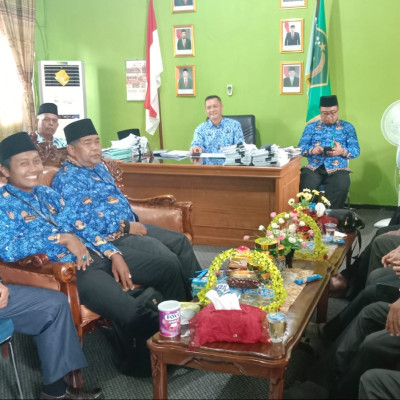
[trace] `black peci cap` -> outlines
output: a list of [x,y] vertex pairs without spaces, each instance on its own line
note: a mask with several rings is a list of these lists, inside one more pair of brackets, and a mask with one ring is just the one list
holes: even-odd
[[45,113],[49,113],[54,114],[58,116],[58,108],[56,104],[52,103],[44,103],[40,105],[39,110],[37,115],[40,115]]
[[2,163],[6,160],[17,154],[33,150],[38,151],[34,143],[27,132],[19,132],[5,138],[0,144],[0,163]]
[[320,107],[331,107],[336,106],[338,105],[337,96],[335,95],[331,95],[329,96],[321,96],[320,99]]
[[67,143],[68,144],[83,137],[93,135],[98,135],[98,134],[91,120],[92,119],[83,119],[70,123],[69,125],[65,126],[64,131]]

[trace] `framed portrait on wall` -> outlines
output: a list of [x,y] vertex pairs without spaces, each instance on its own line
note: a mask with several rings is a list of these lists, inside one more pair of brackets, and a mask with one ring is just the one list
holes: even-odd
[[195,54],[194,34],[194,30],[193,25],[181,25],[179,26],[173,26],[173,32],[174,54],[175,57],[182,56],[194,56]]
[[280,21],[280,53],[297,52],[303,52],[304,46],[304,18],[299,18],[297,19],[286,19]]
[[279,0],[280,4],[280,8],[306,8],[307,6],[307,0]]
[[195,65],[181,65],[175,67],[176,87],[176,96],[195,96],[196,94]]
[[280,83],[280,94],[302,94],[303,90],[303,62],[281,62]]
[[146,68],[146,60],[126,60],[126,81],[127,101],[144,101],[145,99],[147,89]]
[[172,12],[173,13],[191,12],[195,12],[196,10],[196,0],[171,0]]

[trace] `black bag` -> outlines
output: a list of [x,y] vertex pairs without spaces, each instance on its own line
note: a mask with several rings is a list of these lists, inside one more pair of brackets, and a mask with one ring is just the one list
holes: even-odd
[[150,353],[146,344],[147,339],[159,330],[158,313],[158,305],[163,299],[161,294],[151,286],[146,288],[136,288],[131,294],[138,303],[138,319],[140,323],[134,326],[124,326],[112,321],[112,333],[110,336],[115,352],[114,362],[118,370],[125,375],[140,377],[151,376],[151,372]]
[[351,232],[355,232],[365,227],[365,223],[361,218],[355,211],[348,209],[332,209],[329,213],[328,217],[332,217],[338,219],[338,230],[346,233]]

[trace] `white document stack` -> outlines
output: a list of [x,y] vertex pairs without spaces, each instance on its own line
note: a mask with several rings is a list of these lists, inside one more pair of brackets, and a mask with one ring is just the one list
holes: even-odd
[[141,137],[131,134],[123,139],[116,141],[111,141],[111,147],[103,150],[103,157],[107,157],[115,159],[119,159],[125,161],[129,161],[139,159],[146,154],[147,150],[147,144],[148,142],[146,137]]
[[253,145],[243,144],[238,144],[236,145],[226,146],[221,148],[222,153],[225,155],[225,161],[224,165],[251,165],[252,159],[251,152],[257,147]]

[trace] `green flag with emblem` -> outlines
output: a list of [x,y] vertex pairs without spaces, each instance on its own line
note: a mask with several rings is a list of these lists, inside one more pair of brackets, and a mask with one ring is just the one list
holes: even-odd
[[328,65],[328,45],[325,18],[324,0],[317,0],[310,39],[305,74],[306,81],[308,85],[308,96],[307,123],[318,118],[320,113],[319,108],[319,101],[321,96],[331,95],[330,81]]

